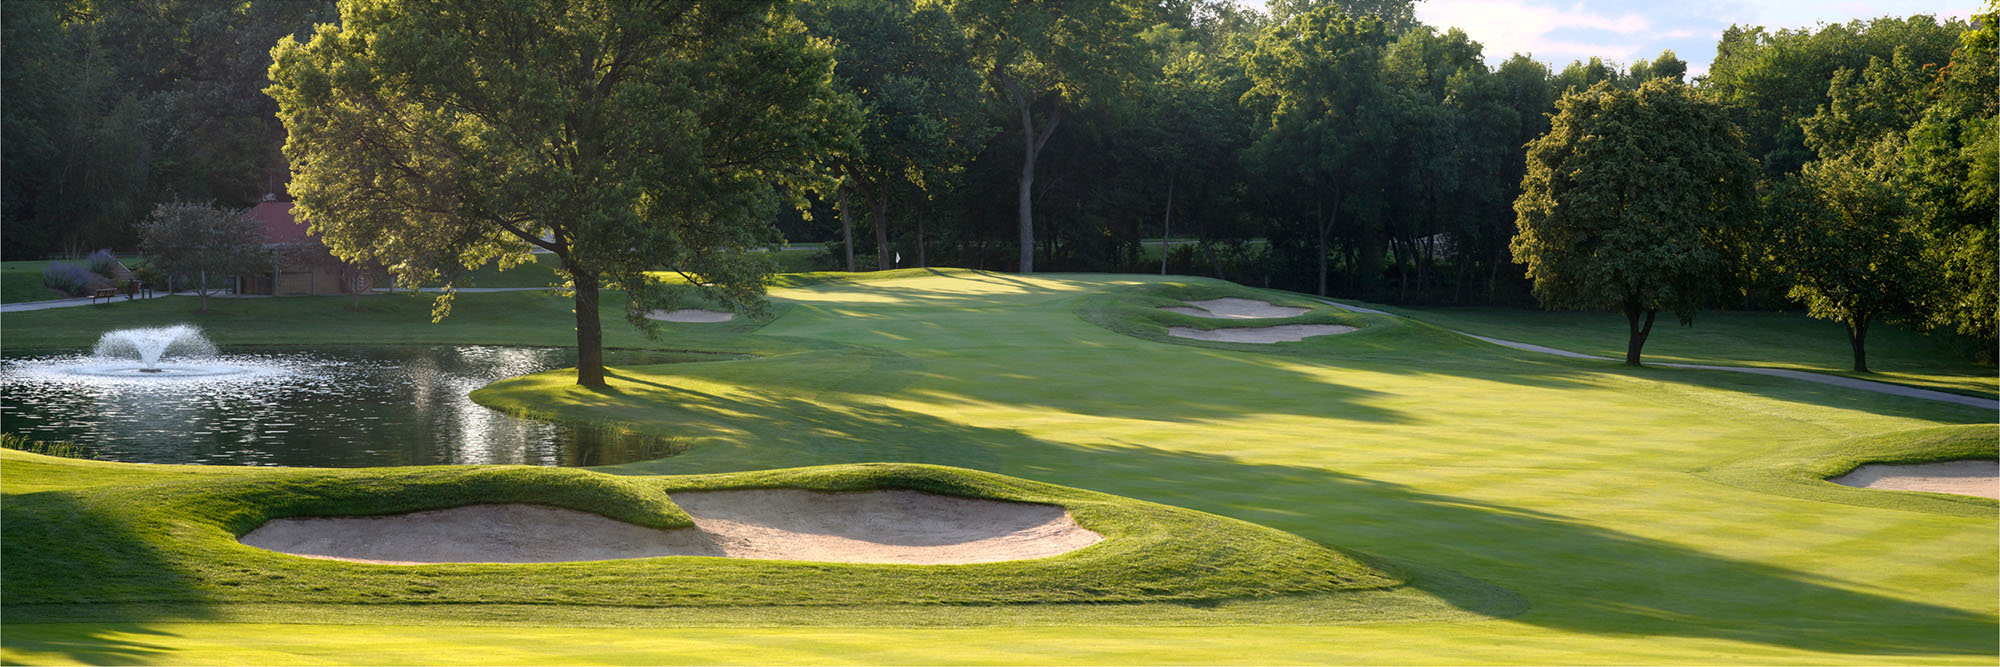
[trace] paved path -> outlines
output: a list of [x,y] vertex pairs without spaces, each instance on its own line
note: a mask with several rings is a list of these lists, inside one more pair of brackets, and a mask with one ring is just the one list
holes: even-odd
[[[105,299],[93,299],[88,297],[0,304],[0,312],[19,312],[91,305],[95,303],[104,303]],[[160,298],[168,295],[163,292],[156,292],[151,296],[140,296],[136,299]],[[109,301],[113,302],[122,302],[128,300],[121,294]]]
[[[1650,365],[1677,368],[1721,371],[1772,376],[1808,382],[1893,395],[1952,403],[1991,410],[2000,410],[2000,401],[1977,397],[1808,371],[1742,366],[1731,366],[1658,362]],[[1476,335],[1461,331],[1450,330],[1454,333],[1501,346],[1568,358],[1613,361],[1618,359],[1563,350],[1543,346]],[[1323,303],[1352,312],[1403,317],[1380,310],[1348,305],[1322,299]]]
[[[550,291],[552,287],[497,287],[491,288],[461,287],[454,291],[461,293],[486,293],[509,292],[542,291]],[[403,293],[408,291],[398,288],[376,288],[373,293],[386,294]],[[424,293],[443,293],[443,288],[428,287],[418,290]]]

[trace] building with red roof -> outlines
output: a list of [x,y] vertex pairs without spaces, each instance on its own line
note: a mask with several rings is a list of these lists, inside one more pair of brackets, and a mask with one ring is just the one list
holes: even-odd
[[273,252],[274,266],[268,274],[240,277],[239,293],[281,296],[300,295],[329,295],[363,293],[372,290],[379,270],[347,263],[333,256],[324,244],[310,233],[308,222],[292,215],[293,202],[264,201],[251,208],[246,214],[263,226],[265,247]]

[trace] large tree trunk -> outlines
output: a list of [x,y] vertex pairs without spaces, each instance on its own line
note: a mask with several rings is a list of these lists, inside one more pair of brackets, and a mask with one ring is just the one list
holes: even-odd
[[850,272],[856,271],[852,227],[852,217],[847,202],[847,196],[848,188],[842,187],[837,190],[837,206],[842,228],[842,241],[845,252],[845,271]]
[[1166,275],[1168,263],[1167,259],[1170,248],[1171,230],[1171,218],[1174,182],[1170,177],[1166,201],[1166,208],[1163,223],[1162,254],[1161,263],[1161,275]]
[[1020,273],[1032,273],[1034,269],[1035,240],[1032,219],[1032,204],[1030,195],[1034,176],[1034,156],[1032,151],[1024,161],[1018,184],[1018,199],[1017,203],[1020,251],[1018,265]]
[[1322,223],[1317,225],[1317,294],[1322,297],[1327,296],[1328,252],[1328,234],[1329,230],[1326,224]]
[[[1628,299],[1622,308],[1628,320],[1629,336],[1625,365],[1637,367],[1641,365],[1641,352],[1655,320],[1657,309],[1642,308],[1637,299]],[[1640,320],[1643,314],[1643,326]]]
[[874,196],[870,198],[871,215],[875,230],[875,240],[878,258],[878,270],[887,270],[892,268],[888,239],[886,220],[886,207],[887,199],[886,188],[877,188]]
[[1062,109],[1059,99],[1053,107],[1047,122],[1039,129],[1035,126],[1032,107],[1034,101],[1004,69],[996,69],[995,75],[1015,107],[1021,128],[1024,145],[1023,163],[1018,182],[1018,205],[1019,245],[1020,257],[1018,267],[1020,273],[1032,273],[1034,268],[1035,240],[1032,211],[1032,190],[1035,174],[1035,168],[1040,152],[1062,119]]
[[578,350],[577,385],[589,387],[605,387],[601,323],[599,316],[599,297],[598,278],[595,273],[577,270],[572,267],[568,269],[574,284],[574,310],[576,317],[577,345]]
[[925,234],[925,217],[930,209],[919,206],[915,220],[916,232],[916,241],[919,266],[928,268],[926,241]]
[[1866,373],[1872,372],[1867,368],[1865,345],[1868,328],[1873,315],[1863,314],[1845,324],[1853,353],[1853,372]]

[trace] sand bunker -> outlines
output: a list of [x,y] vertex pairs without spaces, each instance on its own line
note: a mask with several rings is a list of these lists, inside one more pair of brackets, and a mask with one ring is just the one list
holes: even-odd
[[1209,300],[1185,302],[1193,307],[1163,307],[1162,310],[1199,317],[1229,319],[1260,319],[1293,317],[1306,313],[1309,309],[1277,306],[1261,301],[1237,298],[1222,298]]
[[1830,480],[1835,483],[1858,488],[1924,491],[2000,499],[2000,461],[1982,460],[1962,460],[1945,462],[1917,464],[1866,464],[1847,474]]
[[1355,331],[1355,327],[1340,325],[1282,325],[1267,327],[1242,327],[1207,330],[1176,326],[1168,328],[1169,336],[1200,340],[1224,342],[1268,344],[1283,342],[1296,342],[1308,337],[1343,334]]
[[955,564],[1043,558],[1069,552],[1100,541],[1103,536],[1077,525],[1060,506],[963,498],[902,490],[836,493],[776,489],[672,493],[673,500],[694,517],[695,528],[656,530],[573,510],[525,504],[481,505],[389,516],[275,519],[239,538],[246,545],[303,556],[391,564],[462,562],[511,563],[580,561],[681,555],[855,563]]
[[723,322],[733,319],[734,313],[719,311],[696,309],[681,309],[671,311],[655,310],[648,313],[646,317],[650,319],[673,322],[706,323]]

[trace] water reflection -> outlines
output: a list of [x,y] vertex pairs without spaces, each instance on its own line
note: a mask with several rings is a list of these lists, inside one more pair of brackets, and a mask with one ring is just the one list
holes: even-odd
[[[627,433],[520,419],[474,404],[467,394],[495,380],[574,365],[574,352],[568,349],[479,346],[404,346],[400,347],[318,347],[307,350],[268,349],[227,355],[227,361],[261,370],[236,376],[155,381],[82,377],[64,370],[88,363],[83,355],[11,356],[0,360],[0,429],[40,440],[68,440],[90,447],[103,459],[132,462],[339,467],[451,464],[609,465],[677,454],[675,442]],[[662,355],[627,351],[609,353],[607,364],[632,365],[673,361]]]

